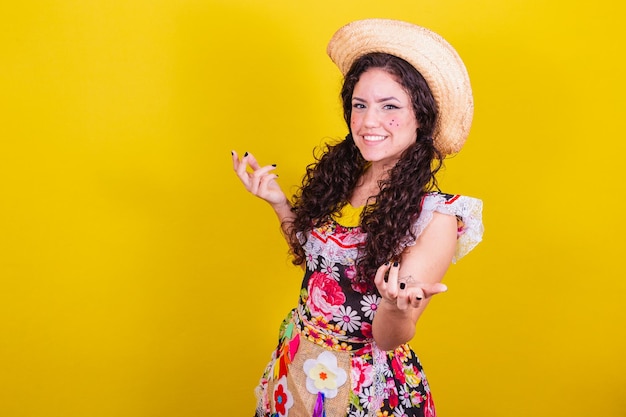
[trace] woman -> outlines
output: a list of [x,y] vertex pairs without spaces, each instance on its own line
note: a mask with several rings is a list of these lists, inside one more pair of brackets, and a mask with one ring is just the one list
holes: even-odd
[[329,145],[315,163],[308,167],[300,190],[290,203],[277,183],[273,165],[262,166],[247,151],[241,159],[233,152],[233,168],[248,191],[270,203],[278,217],[296,263],[306,269],[297,308],[291,311],[280,328],[279,344],[259,384],[257,416],[435,416],[434,405],[419,359],[407,344],[414,336],[416,323],[432,296],[447,290],[441,281],[450,263],[464,255],[482,239],[481,202],[473,198],[439,193],[435,177],[445,155],[459,151],[468,134],[473,112],[471,89],[463,63],[447,41],[428,30],[402,21],[370,19],[347,24],[332,36],[327,53],[345,75],[341,93],[344,115],[350,133],[339,143]]

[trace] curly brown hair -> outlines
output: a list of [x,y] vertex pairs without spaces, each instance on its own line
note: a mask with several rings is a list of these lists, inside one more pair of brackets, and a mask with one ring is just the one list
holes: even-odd
[[[378,267],[388,261],[397,260],[401,251],[400,242],[412,235],[411,226],[421,211],[421,202],[425,194],[437,188],[436,174],[443,165],[443,157],[434,146],[432,137],[437,113],[436,102],[424,78],[411,64],[395,56],[382,53],[371,53],[358,58],[346,74],[341,92],[345,120],[349,130],[352,108],[352,95],[356,84],[363,73],[372,68],[381,68],[393,76],[400,83],[410,96],[418,125],[416,142],[404,151],[396,165],[390,170],[388,178],[379,182],[379,194],[371,197],[361,216],[361,229],[370,237],[359,251],[356,282],[373,291],[373,278]],[[315,162],[307,166],[300,189],[293,198],[293,212],[296,218],[286,228],[294,265],[302,265],[305,261],[305,254],[298,236],[306,237],[308,232],[326,222],[331,215],[336,214],[346,205],[358,181],[368,167],[368,162],[363,158],[354,142],[352,135],[348,134],[345,139],[337,143],[327,144],[314,156]]]

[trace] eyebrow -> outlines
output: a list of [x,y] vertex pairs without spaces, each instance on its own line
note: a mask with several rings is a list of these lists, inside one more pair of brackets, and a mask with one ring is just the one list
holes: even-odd
[[[395,101],[399,103],[401,103],[401,101],[395,97],[393,96],[389,96],[391,97],[386,97],[376,100],[376,103],[379,103],[389,101]],[[353,102],[354,100],[362,102],[366,102],[366,100],[358,97],[352,97]]]

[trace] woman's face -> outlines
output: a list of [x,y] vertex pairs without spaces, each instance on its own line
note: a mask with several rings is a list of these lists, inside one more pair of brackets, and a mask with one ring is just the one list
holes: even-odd
[[352,97],[352,109],[350,122],[352,135],[355,143],[365,160],[374,164],[381,163],[385,166],[390,167],[398,161],[402,152],[416,141],[417,129],[419,125],[415,117],[411,100],[407,93],[391,74],[379,68],[371,68],[362,74],[355,86]]

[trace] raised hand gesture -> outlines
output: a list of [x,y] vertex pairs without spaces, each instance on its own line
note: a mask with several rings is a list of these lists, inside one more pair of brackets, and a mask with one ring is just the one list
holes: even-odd
[[277,175],[272,171],[276,168],[276,164],[260,166],[255,157],[247,151],[240,160],[235,151],[232,151],[233,168],[246,190],[256,196],[266,201],[274,207],[283,205],[287,202],[287,198],[279,185],[276,181]]

